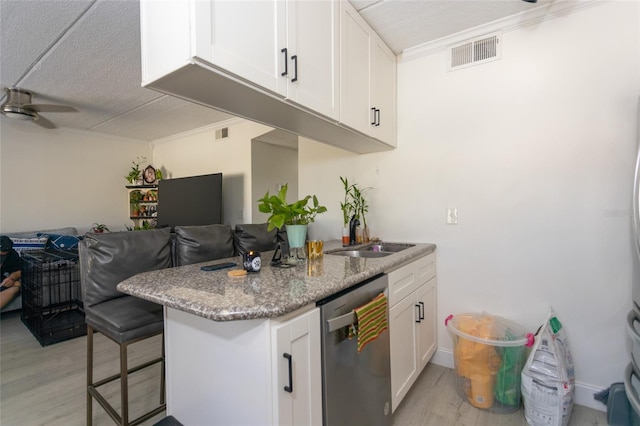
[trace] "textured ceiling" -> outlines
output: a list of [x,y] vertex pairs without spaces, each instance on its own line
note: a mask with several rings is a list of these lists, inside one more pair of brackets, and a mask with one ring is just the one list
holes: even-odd
[[[58,103],[73,106],[79,112],[69,113],[47,113],[41,114],[58,126],[92,131],[142,140],[153,140],[223,121],[232,117],[215,110],[167,96],[141,87],[140,57],[139,6],[138,0],[0,0],[0,86],[5,87],[17,86],[35,92],[34,103]],[[397,54],[406,49],[504,17],[525,11],[537,6],[518,0],[474,0],[470,1],[454,0],[351,0],[364,18]]]
[[396,54],[400,54],[403,50],[502,18],[532,9],[535,5],[519,0],[398,0],[371,1],[351,0],[362,16]]

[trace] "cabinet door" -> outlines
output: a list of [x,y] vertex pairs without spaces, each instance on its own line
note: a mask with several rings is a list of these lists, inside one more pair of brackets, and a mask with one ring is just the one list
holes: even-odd
[[371,53],[371,107],[375,109],[374,123],[372,126],[372,135],[384,142],[393,146],[397,146],[396,137],[396,57],[379,38],[376,36],[371,39],[372,52]]
[[429,361],[436,350],[436,294],[435,283],[436,279],[432,278],[429,282],[418,288],[417,293],[417,302],[422,312],[423,319],[418,323],[416,323],[416,331],[418,344],[417,349],[417,353],[419,372],[421,372]]
[[392,398],[392,411],[394,411],[408,391],[416,379],[419,373],[416,357],[417,346],[416,333],[415,334],[416,320],[418,319],[415,293],[413,293],[401,301],[391,308],[389,313],[390,317],[389,321],[390,341],[391,378]]
[[[246,1],[221,1],[211,0],[210,3],[196,2],[198,10],[195,17],[196,23],[196,44],[194,48],[197,56],[204,56],[200,52],[206,52],[203,44],[210,43],[211,57],[201,59],[210,60],[213,65],[277,93],[282,70],[278,68],[282,53],[280,51],[285,45],[285,15],[284,2],[276,0]],[[206,21],[210,21],[210,26],[206,27]],[[212,18],[208,19],[207,13]]]
[[341,1],[340,30],[340,121],[346,125],[365,134],[369,134],[373,116],[370,110],[370,77],[369,73],[370,65],[370,35],[368,26],[355,10],[345,1]]
[[321,376],[320,319],[319,310],[317,308],[274,328],[275,349],[274,354],[275,372],[274,389],[275,401],[274,425],[322,425],[322,398],[321,393],[322,381]]
[[338,119],[338,30],[337,26],[339,21],[338,8],[338,1],[287,1],[287,24],[288,74],[281,80],[288,85],[286,91],[288,99],[319,113],[334,119]]

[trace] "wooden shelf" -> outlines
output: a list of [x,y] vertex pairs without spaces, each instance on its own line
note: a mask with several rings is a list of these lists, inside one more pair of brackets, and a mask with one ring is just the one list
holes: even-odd
[[156,184],[151,184],[147,185],[126,185],[126,188],[129,189],[153,189],[158,188],[158,185]]

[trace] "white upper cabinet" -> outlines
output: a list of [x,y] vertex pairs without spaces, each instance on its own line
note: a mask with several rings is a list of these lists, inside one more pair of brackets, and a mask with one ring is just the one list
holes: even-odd
[[[345,0],[260,0],[244,1],[216,0],[141,0],[141,49],[143,86],[322,142],[359,153],[383,151],[395,147],[395,58],[382,43],[382,60],[377,59],[375,40],[381,42],[368,26],[364,25],[365,40],[355,39],[350,54],[341,53],[340,36],[341,7],[349,2]],[[341,55],[349,63],[342,80],[340,68]],[[357,117],[342,120],[340,113],[341,102],[348,108],[345,117]],[[386,86],[374,94],[370,88],[373,84]],[[344,91],[340,92],[340,81],[347,81]],[[379,110],[378,115],[369,113],[371,106]],[[394,111],[387,111],[386,102],[393,104]],[[369,71],[373,63],[381,72]],[[369,122],[372,116],[379,123],[372,126]],[[355,31],[345,24],[344,30]],[[389,88],[387,80],[393,80]]]
[[340,122],[356,130],[376,138],[392,146],[396,146],[396,57],[372,29],[366,23],[348,1],[341,1],[340,26]]
[[372,121],[371,132],[372,136],[394,146],[397,146],[396,131],[396,57],[377,36],[372,38],[371,75],[371,89],[370,94],[372,111],[374,116]]
[[286,30],[284,2],[275,0],[253,1],[205,1],[199,0],[194,3],[195,39],[196,50],[193,55],[209,62],[213,65],[271,91],[277,92],[282,78],[278,72],[280,66],[278,53],[285,43],[284,37]]
[[[286,2],[287,15],[286,36],[286,44],[282,43],[279,51],[281,60],[279,69],[280,75],[286,71],[286,75],[281,78],[279,92],[283,94],[290,100],[333,119],[338,119],[338,62],[339,58],[338,29],[338,3],[333,1],[300,1],[292,0]],[[285,58],[289,63],[284,66]]]
[[370,30],[366,23],[360,17],[356,10],[344,0],[341,4],[340,37],[341,52],[340,81],[340,121],[356,130],[368,134],[370,130],[372,115],[369,108],[371,103],[370,90],[371,85],[369,72],[370,66],[370,51],[369,47]]
[[[173,7],[180,16],[188,15],[187,21],[192,22],[191,39],[185,42],[191,45],[190,51],[185,51],[185,59],[194,58],[288,99],[313,111],[338,120],[338,12],[338,3],[333,1],[306,1],[286,0],[237,1],[193,0],[180,7]],[[162,3],[158,7],[143,0],[143,10],[161,10]],[[173,33],[165,28],[164,33]]]

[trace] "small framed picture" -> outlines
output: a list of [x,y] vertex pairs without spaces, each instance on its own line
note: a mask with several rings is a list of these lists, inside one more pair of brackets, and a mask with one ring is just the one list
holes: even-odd
[[143,179],[145,184],[154,184],[156,181],[156,171],[154,167],[150,165],[149,165],[144,169],[143,174]]

